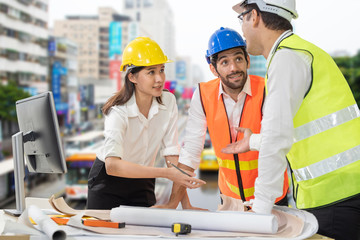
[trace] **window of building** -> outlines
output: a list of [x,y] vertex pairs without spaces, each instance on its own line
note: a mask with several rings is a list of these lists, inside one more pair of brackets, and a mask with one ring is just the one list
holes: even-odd
[[15,31],[11,29],[6,29],[6,35],[9,37],[15,37]]
[[140,8],[141,6],[141,0],[137,0],[137,8]]
[[154,6],[153,5],[153,0],[143,0],[143,7],[146,8]]
[[36,1],[34,5],[38,8],[42,10],[47,12],[48,10],[48,5],[40,1]]
[[141,16],[140,12],[137,12],[136,17],[137,21],[140,22],[141,20]]
[[20,19],[20,11],[17,10],[12,8],[9,8],[8,11],[8,15],[16,19]]
[[7,57],[7,51],[5,49],[1,49],[0,47],[0,57],[4,58]]
[[7,14],[8,12],[8,6],[4,4],[1,4],[0,2],[0,12]]
[[19,60],[24,61],[26,60],[26,54],[24,53],[19,53]]
[[28,23],[32,22],[32,19],[30,15],[22,12],[20,14],[20,18],[23,22]]
[[18,2],[27,6],[30,6],[28,5],[32,4],[33,0],[17,0]]
[[7,50],[7,57],[10,61],[11,60],[15,61],[19,59],[19,53],[15,51],[11,50]]
[[134,8],[134,0],[126,0],[125,3],[125,8],[129,9]]

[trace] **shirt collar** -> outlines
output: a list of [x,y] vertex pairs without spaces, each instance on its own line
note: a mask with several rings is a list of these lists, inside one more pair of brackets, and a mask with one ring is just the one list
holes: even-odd
[[[241,92],[239,93],[238,97],[241,93],[242,92],[244,92],[248,95],[252,96],[251,85],[250,78],[248,74],[247,79]],[[224,90],[222,84],[221,80],[220,79],[219,90],[218,99],[220,98],[221,94],[225,94],[228,95]]]
[[276,40],[271,49],[269,55],[267,59],[266,66],[267,68],[270,63],[271,57],[272,59],[273,54],[275,54],[277,48],[281,41],[285,38],[286,38],[292,34],[294,33],[290,30],[288,30],[286,31],[280,35],[278,39]]
[[[129,100],[126,104],[128,115],[130,117],[135,117],[139,116],[139,110],[137,105],[136,102],[135,91]],[[164,104],[160,104],[157,102],[156,97],[153,97],[152,103],[149,112],[149,120],[151,115],[152,116],[158,113],[159,109],[164,110],[166,110],[167,109],[165,105]],[[162,95],[162,99],[164,100],[164,98]]]

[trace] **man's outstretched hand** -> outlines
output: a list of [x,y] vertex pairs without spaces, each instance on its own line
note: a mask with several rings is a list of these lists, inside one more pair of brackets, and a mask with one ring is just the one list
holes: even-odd
[[234,143],[228,145],[220,151],[226,154],[231,154],[242,153],[250,151],[250,146],[249,144],[250,138],[253,133],[249,128],[237,128],[235,129],[239,132],[242,132],[244,135],[244,137],[240,140]]

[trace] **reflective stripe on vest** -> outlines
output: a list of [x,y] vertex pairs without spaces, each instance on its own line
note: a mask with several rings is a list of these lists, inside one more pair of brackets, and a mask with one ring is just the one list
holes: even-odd
[[[258,167],[258,159],[254,159],[256,160],[244,161],[239,160],[240,169],[243,170],[250,170],[257,169]],[[235,170],[235,167],[234,160],[229,160],[227,159],[223,160],[220,158],[218,158],[217,157],[219,166],[233,170]]]
[[327,130],[354,119],[360,116],[360,112],[356,103],[354,105],[344,108],[338,111],[323,117],[310,122],[296,128],[294,134],[294,141],[297,142]]
[[331,172],[334,171],[359,160],[360,152],[360,145],[357,146],[346,151],[338,154],[306,167],[299,169],[294,169],[293,172],[297,182],[305,181],[306,180],[313,179]]
[[[244,189],[244,193],[246,198],[252,197],[254,194],[255,189],[253,186],[252,188]],[[225,180],[228,187],[230,188],[232,192],[237,193],[239,192],[239,188],[231,184]]]

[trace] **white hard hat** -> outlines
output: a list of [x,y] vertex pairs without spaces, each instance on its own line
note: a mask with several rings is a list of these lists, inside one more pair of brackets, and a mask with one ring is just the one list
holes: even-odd
[[268,12],[276,14],[286,19],[290,22],[292,18],[296,19],[298,16],[298,12],[297,14],[295,0],[242,0],[237,4],[232,7],[234,11],[235,11],[240,14],[244,11],[244,6],[248,4],[255,4],[259,7],[260,11]]

